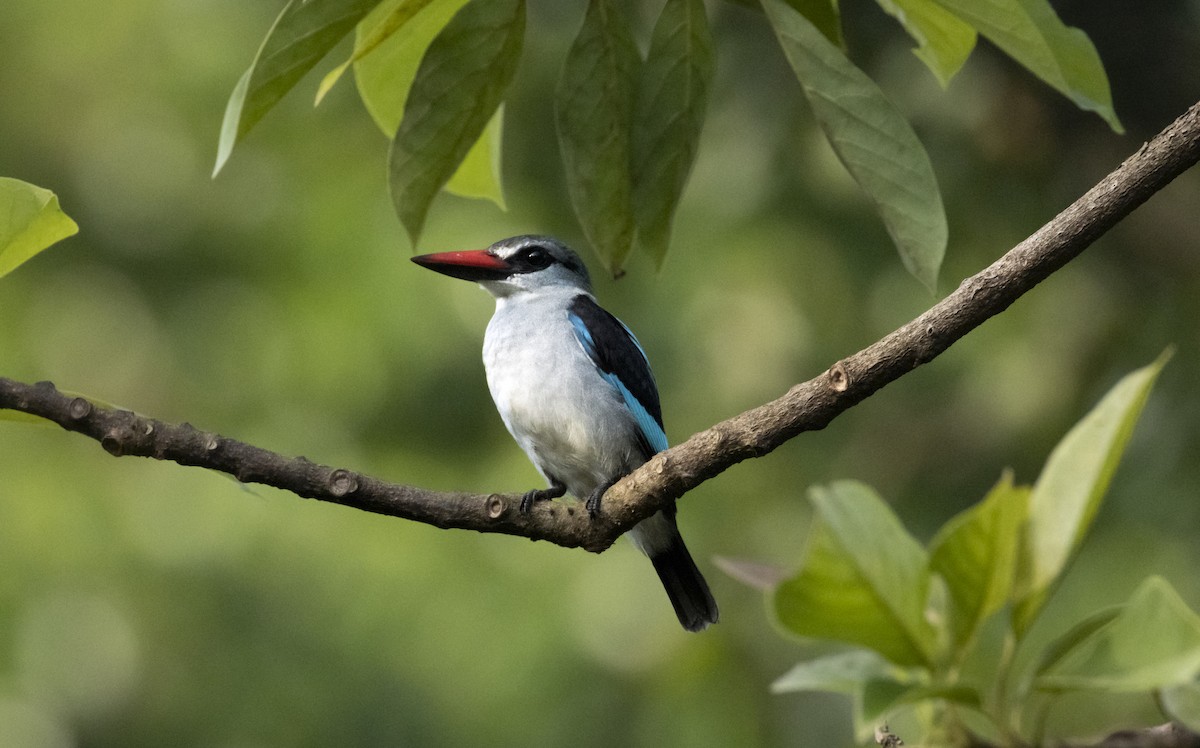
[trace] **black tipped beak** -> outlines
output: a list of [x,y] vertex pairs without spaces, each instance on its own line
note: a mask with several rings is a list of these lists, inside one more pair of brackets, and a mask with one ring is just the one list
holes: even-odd
[[421,266],[452,277],[475,282],[501,280],[510,276],[513,269],[506,261],[484,250],[475,250],[438,253],[422,255],[411,258],[413,262]]

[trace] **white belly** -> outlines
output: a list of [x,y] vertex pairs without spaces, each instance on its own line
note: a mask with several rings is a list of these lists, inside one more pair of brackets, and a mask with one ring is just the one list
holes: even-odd
[[585,498],[598,486],[636,467],[641,461],[635,423],[615,388],[601,377],[575,337],[563,305],[501,304],[489,325],[484,343],[484,360],[490,392],[510,433],[548,481],[558,479],[576,497]]

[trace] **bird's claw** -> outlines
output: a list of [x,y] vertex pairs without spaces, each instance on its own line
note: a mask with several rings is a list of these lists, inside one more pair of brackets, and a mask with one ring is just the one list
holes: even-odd
[[561,485],[554,485],[545,489],[534,489],[527,492],[523,495],[519,507],[519,511],[524,514],[528,514],[536,503],[543,501],[560,497],[565,494],[565,486]]
[[593,520],[597,518],[600,512],[602,498],[609,488],[617,482],[621,476],[617,477],[599,486],[589,494],[584,503],[589,516]]
[[535,503],[542,497],[538,496],[540,492],[537,488],[529,491],[524,494],[520,503],[519,508],[520,513],[527,514],[531,511]]
[[594,520],[598,517],[600,511],[601,499],[604,491],[596,491],[585,500],[584,504],[590,518]]

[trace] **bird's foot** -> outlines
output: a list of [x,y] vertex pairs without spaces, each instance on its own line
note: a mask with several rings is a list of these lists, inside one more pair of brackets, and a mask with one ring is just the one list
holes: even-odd
[[623,476],[619,476],[604,483],[599,486],[589,494],[584,503],[590,518],[594,519],[598,516],[600,511],[602,498],[609,488],[617,482]]
[[558,498],[564,495],[566,491],[565,485],[556,483],[547,488],[530,490],[524,494],[520,503],[519,508],[520,512],[526,514],[530,512],[535,504],[542,501]]

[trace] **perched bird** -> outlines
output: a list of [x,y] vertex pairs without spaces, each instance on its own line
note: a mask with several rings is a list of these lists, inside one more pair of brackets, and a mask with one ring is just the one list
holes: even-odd
[[[586,267],[574,252],[553,237],[526,235],[503,240],[484,250],[430,254],[412,258],[417,264],[445,275],[478,283],[496,299],[496,309],[484,335],[483,358],[490,392],[506,427],[548,483],[548,488],[531,490],[522,498],[521,511],[529,511],[535,502],[559,497],[568,492],[583,501],[592,517],[598,513],[602,495],[616,481],[668,446],[655,381],[642,347],[624,324],[596,303]],[[640,522],[628,533],[637,547],[650,558],[684,629],[697,632],[718,620],[718,609],[706,582],[679,535],[673,506]]]

